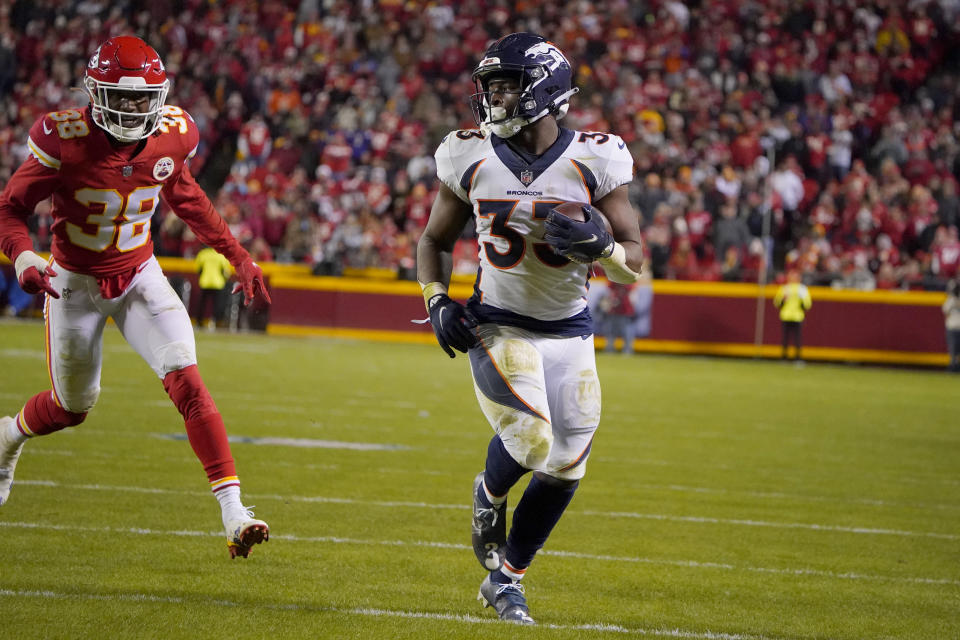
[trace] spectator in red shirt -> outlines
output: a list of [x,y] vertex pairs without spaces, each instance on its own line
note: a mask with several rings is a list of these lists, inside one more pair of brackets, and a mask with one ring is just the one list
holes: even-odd
[[676,245],[672,251],[668,263],[668,279],[693,280],[699,280],[701,274],[696,254],[692,249],[688,235],[682,235],[677,238]]
[[690,243],[698,258],[704,258],[712,231],[712,217],[708,211],[706,211],[703,205],[703,198],[701,194],[695,194],[693,203],[685,215],[685,219],[687,224],[687,231]]
[[343,133],[338,132],[333,134],[323,149],[321,156],[321,163],[327,166],[331,170],[334,177],[338,179],[344,177],[351,166],[351,161],[353,153],[352,147],[348,144]]
[[237,143],[237,159],[254,167],[258,167],[266,161],[272,149],[272,140],[268,126],[261,114],[255,113],[250,120],[245,123],[241,129]]
[[627,285],[610,281],[604,295],[599,302],[600,308],[606,324],[606,340],[605,351],[614,353],[616,340],[621,339],[621,354],[632,354],[635,335],[633,325],[636,314],[635,308],[630,296],[634,285]]
[[937,228],[934,242],[932,246],[933,258],[933,272],[941,279],[948,280],[956,277],[960,268],[960,243],[956,227],[941,226]]
[[759,137],[755,128],[744,127],[741,132],[733,141],[731,145],[731,161],[734,166],[741,169],[747,169],[752,167],[756,158],[763,154],[763,149],[760,143]]

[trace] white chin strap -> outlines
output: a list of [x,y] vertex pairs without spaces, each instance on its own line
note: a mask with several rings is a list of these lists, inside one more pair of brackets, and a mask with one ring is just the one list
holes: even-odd
[[[517,133],[531,121],[526,118],[511,118],[513,119],[496,122],[485,122],[481,124],[481,130],[487,135],[493,134],[501,138],[509,138]],[[496,107],[492,109],[503,111],[503,107]]]
[[[548,114],[550,109],[545,109],[533,116],[527,117],[517,117],[506,120],[506,109],[498,106],[489,108],[489,120],[481,124],[481,130],[488,135],[492,133],[501,138],[509,138],[516,134],[524,127],[535,122]],[[569,102],[563,102],[558,109],[556,119],[560,120],[566,115],[569,109]],[[565,101],[571,96],[578,92],[578,88],[574,87],[558,97],[556,101]]]
[[506,110],[502,107],[490,107],[490,121],[481,124],[481,130],[488,135],[492,133],[503,139],[509,138],[517,133],[524,127],[538,120],[546,115],[550,111],[546,109],[535,115],[530,117],[515,117],[508,120],[502,120],[506,115]]
[[136,142],[147,136],[147,126],[146,117],[140,125],[132,126],[125,126],[112,121],[101,114],[100,118],[103,123],[103,127],[114,137],[121,142]]

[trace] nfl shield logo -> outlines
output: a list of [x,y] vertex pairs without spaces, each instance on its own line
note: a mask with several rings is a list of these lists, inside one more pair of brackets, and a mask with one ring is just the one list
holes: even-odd
[[131,176],[133,171],[133,167],[128,165],[129,166],[124,166],[122,169],[122,175],[125,177],[129,177]]
[[525,170],[520,173],[520,180],[525,186],[529,186],[532,182],[534,178],[532,171],[528,170]]

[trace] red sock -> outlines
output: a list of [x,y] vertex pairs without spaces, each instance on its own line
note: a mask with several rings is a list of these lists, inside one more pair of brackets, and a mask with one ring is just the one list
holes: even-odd
[[196,365],[169,373],[163,380],[164,387],[184,419],[188,439],[195,453],[202,464],[211,484],[211,489],[215,492],[225,487],[239,485],[234,460],[231,453],[223,420],[202,380]]
[[85,419],[87,412],[75,413],[67,411],[55,402],[52,391],[44,391],[29,399],[16,418],[16,425],[23,435],[30,437],[50,434],[68,427],[80,424]]

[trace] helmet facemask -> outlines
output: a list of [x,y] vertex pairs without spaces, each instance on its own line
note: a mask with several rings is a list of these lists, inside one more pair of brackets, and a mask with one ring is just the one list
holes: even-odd
[[[474,79],[477,90],[471,97],[471,104],[476,122],[486,134],[494,134],[502,138],[510,138],[532,121],[523,112],[524,103],[530,105],[532,96],[529,91],[524,89],[524,71],[498,67],[480,74],[475,74]],[[504,106],[491,105],[489,85],[493,80],[514,80],[519,88],[498,93],[516,95],[516,101],[509,113]]]
[[[136,142],[154,133],[161,124],[161,113],[170,85],[169,79],[160,84],[147,84],[143,78],[134,76],[126,76],[120,78],[118,83],[110,83],[87,77],[84,84],[92,104],[91,114],[94,122],[121,142]],[[146,111],[122,109],[125,105],[136,102],[144,98],[148,101]]]
[[[476,123],[487,134],[493,133],[502,138],[509,138],[526,126],[549,114],[554,115],[559,121],[567,112],[569,98],[579,91],[576,87],[563,91],[547,64],[507,64],[491,57],[482,61],[473,76],[477,92],[470,97]],[[509,78],[519,81],[519,93],[513,112],[508,114],[504,108],[491,105],[489,87],[491,80]]]

